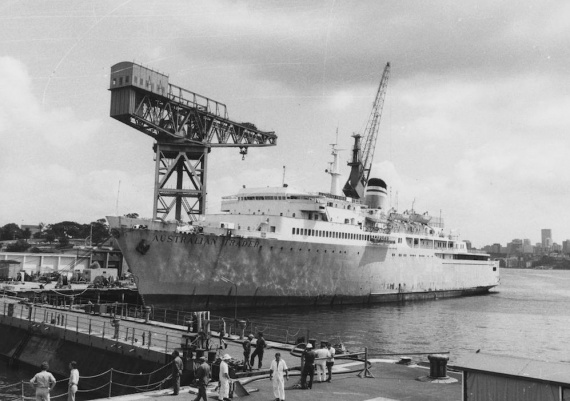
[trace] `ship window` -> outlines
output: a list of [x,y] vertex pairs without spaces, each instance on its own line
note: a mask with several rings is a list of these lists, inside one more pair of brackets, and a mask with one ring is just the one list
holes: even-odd
[[292,234],[295,235],[295,228],[292,229]]
[[270,226],[270,232],[274,232],[272,233],[276,232],[276,227],[274,226]]
[[126,76],[125,79],[125,83],[128,83],[129,81],[129,76]]
[[115,86],[116,84],[116,78],[113,78],[112,85]]
[[280,216],[283,216],[283,213],[280,213]]
[[292,217],[295,217],[295,213],[294,214],[293,212]]

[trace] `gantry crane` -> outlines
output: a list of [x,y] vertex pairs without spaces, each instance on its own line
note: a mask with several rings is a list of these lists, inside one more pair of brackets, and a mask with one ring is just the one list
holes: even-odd
[[111,105],[110,116],[134,128],[155,139],[154,149],[156,157],[153,217],[165,219],[174,208],[176,220],[182,220],[182,208],[191,220],[196,220],[196,216],[205,212],[206,200],[208,155],[212,147],[239,147],[243,158],[249,147],[276,146],[277,137],[274,132],[265,132],[257,129],[254,124],[235,122],[229,119],[226,105],[169,83],[167,75],[131,62],[121,62],[111,67]]
[[[352,152],[352,160],[347,164],[352,167],[348,180],[343,188],[343,192],[346,196],[357,199],[363,198],[365,189],[370,175],[378,134],[379,128],[390,71],[390,63],[386,63],[369,118],[363,135],[357,134],[353,134],[354,144]],[[363,138],[364,145],[361,152],[361,138]]]

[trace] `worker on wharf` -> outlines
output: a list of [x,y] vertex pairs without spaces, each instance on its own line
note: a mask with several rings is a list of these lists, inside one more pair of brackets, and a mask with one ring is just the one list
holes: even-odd
[[79,377],[79,372],[77,368],[77,364],[76,361],[71,361],[69,364],[70,373],[68,391],[68,396],[67,400],[70,401],[75,401],[75,395],[78,389]]
[[261,369],[262,365],[263,356],[264,350],[266,347],[266,342],[261,331],[258,334],[258,338],[255,346],[256,348],[252,355],[251,354],[250,363],[251,367],[255,366],[254,365],[254,361],[256,356],[258,357],[258,369]]
[[281,354],[276,352],[275,358],[271,363],[269,377],[272,382],[275,401],[285,401],[284,376],[287,381],[288,379],[288,368],[284,360],[281,360]]
[[315,352],[317,356],[316,365],[316,376],[318,382],[322,382],[326,380],[326,360],[330,357],[330,353],[326,347],[325,343],[321,343],[321,347],[317,350]]
[[172,365],[172,371],[173,389],[173,393],[170,395],[178,395],[180,390],[180,379],[182,375],[183,369],[183,363],[178,351],[176,349],[171,353],[174,358]]
[[[301,388],[306,389],[311,389],[312,387],[315,369],[314,365],[316,356],[316,354],[312,348],[312,344],[307,344],[302,356],[304,360],[304,363],[301,376]],[[307,382],[307,375],[310,379],[308,384]]]
[[334,364],[334,358],[336,351],[334,347],[332,347],[330,342],[327,343],[327,348],[331,357],[327,358],[326,365],[328,373],[327,379],[326,381],[330,383],[332,378],[332,368]]
[[251,345],[251,341],[253,340],[254,336],[250,333],[242,345],[243,346],[244,366],[244,371],[248,371],[247,370],[251,371],[252,367],[250,363]]
[[230,382],[229,370],[229,366],[227,362],[231,359],[230,355],[225,354],[222,358],[220,365],[219,378],[219,390],[218,401],[228,401],[230,400],[229,396]]
[[42,362],[41,367],[41,372],[37,373],[30,381],[35,388],[36,401],[50,401],[50,392],[56,384],[56,381],[53,375],[49,371],[48,373],[49,365],[47,362]]
[[210,379],[211,371],[210,367],[206,360],[208,359],[204,356],[199,358],[200,364],[196,370],[195,377],[198,387],[198,394],[194,401],[201,401],[199,400],[207,401],[207,397],[206,388],[208,384]]

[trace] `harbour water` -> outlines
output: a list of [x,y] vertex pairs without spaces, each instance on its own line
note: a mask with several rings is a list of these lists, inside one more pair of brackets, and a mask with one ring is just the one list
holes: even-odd
[[[238,318],[247,317],[257,321],[310,329],[310,337],[320,340],[342,341],[349,350],[367,346],[372,354],[404,354],[418,352],[450,352],[450,364],[461,356],[479,350],[483,352],[537,359],[545,361],[569,362],[570,336],[566,335],[570,323],[570,271],[502,269],[501,274],[501,286],[488,295],[391,305],[378,305],[367,307],[302,308],[283,310],[238,311]],[[8,369],[5,362],[0,361],[0,387],[23,380],[28,381],[37,371],[25,367],[15,370]],[[0,390],[0,400],[9,399],[7,394]],[[304,330],[297,335],[305,335]]]
[[[263,311],[247,312],[250,318],[260,321],[309,328],[311,337],[320,340],[342,341],[349,350],[368,346],[371,354],[451,351],[450,364],[463,355],[477,351],[551,361],[569,362],[570,336],[566,333],[570,323],[570,271],[502,269],[501,274],[501,285],[488,295],[393,305],[378,305],[367,307],[351,307],[323,309],[302,309],[283,311]],[[336,334],[329,337],[322,333]]]

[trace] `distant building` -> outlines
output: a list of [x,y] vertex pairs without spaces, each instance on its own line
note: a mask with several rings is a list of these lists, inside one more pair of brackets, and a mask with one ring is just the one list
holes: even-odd
[[562,252],[566,254],[570,254],[570,240],[566,240],[562,242]]
[[522,253],[523,251],[523,241],[520,239],[514,239],[509,243],[507,245],[507,253],[509,254]]
[[41,227],[38,225],[25,225],[23,223],[20,227],[21,230],[24,231],[28,228],[32,236],[37,233],[40,232],[41,232]]
[[547,249],[551,247],[552,245],[552,230],[550,229],[542,229],[541,231],[542,247]]

